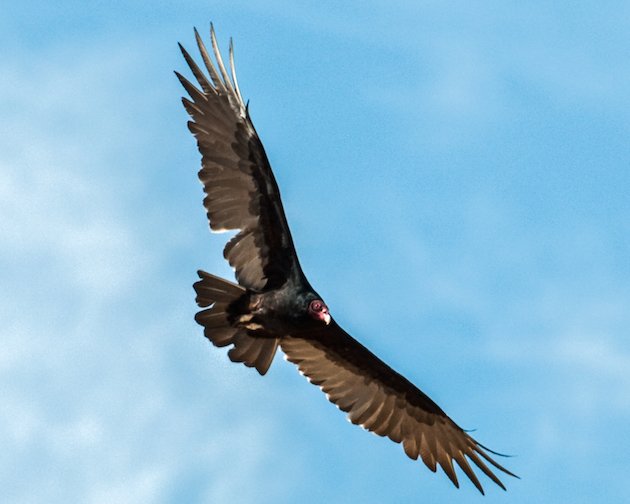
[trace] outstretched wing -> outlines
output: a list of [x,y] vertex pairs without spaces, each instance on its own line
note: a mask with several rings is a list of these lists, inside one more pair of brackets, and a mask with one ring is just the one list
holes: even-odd
[[491,451],[480,444],[452,421],[437,404],[404,377],[393,370],[367,349],[350,336],[333,321],[325,328],[301,337],[286,337],[279,342],[288,360],[296,364],[301,372],[314,384],[319,386],[330,401],[347,413],[350,421],[380,436],[385,436],[398,443],[402,443],[405,453],[414,460],[419,456],[434,473],[439,464],[455,486],[459,486],[453,464],[454,460],[483,495],[483,489],[467,458],[502,489],[506,489],[486,463],[511,476],[516,476],[492,459],[487,452]]
[[180,74],[175,72],[191,99],[183,98],[183,104],[192,118],[187,125],[196,138],[199,150],[202,155],[202,169],[198,173],[206,194],[204,202],[211,229],[215,231],[240,230],[224,248],[224,256],[235,270],[238,282],[245,287],[259,291],[280,287],[292,274],[301,273],[282,205],[279,190],[263,147],[250,118],[247,107],[244,103],[237,82],[234,67],[232,43],[230,43],[230,78],[221,57],[211,24],[211,39],[216,68],[196,29],[195,34],[200,53],[209,75],[209,80],[180,43],[180,48],[201,89],[196,87]]

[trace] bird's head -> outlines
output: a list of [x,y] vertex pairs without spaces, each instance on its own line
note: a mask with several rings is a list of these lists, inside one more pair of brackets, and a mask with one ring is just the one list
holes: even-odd
[[326,325],[330,324],[331,318],[327,305],[320,299],[315,299],[309,302],[308,311],[309,316],[318,321],[323,321]]

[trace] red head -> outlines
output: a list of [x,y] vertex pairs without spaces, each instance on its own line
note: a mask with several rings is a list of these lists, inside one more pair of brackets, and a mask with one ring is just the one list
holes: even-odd
[[316,299],[311,301],[308,308],[308,313],[311,317],[315,319],[323,322],[327,325],[331,322],[331,317],[327,306],[321,299]]

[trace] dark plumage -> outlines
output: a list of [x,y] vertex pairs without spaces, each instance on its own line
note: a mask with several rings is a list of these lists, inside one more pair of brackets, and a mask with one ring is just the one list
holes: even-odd
[[350,336],[331,318],[328,308],[308,282],[300,266],[283,209],[278,187],[263,147],[242,98],[235,76],[232,45],[229,52],[229,75],[219,52],[212,27],[211,38],[216,67],[196,30],[195,37],[210,80],[204,74],[184,48],[179,45],[200,89],[176,73],[191,99],[183,98],[183,104],[192,118],[188,125],[196,140],[203,160],[199,176],[206,194],[204,204],[212,231],[239,230],[224,248],[224,256],[235,270],[238,285],[199,270],[200,280],[194,285],[200,310],[194,319],[204,327],[204,335],[216,346],[232,346],[228,353],[231,360],[256,368],[262,376],[268,371],[279,344],[285,354],[313,384],[318,385],[352,422],[403,445],[405,453],[414,460],[419,457],[434,472],[439,464],[455,485],[459,486],[453,463],[457,463],[482,494],[483,489],[469,461],[501,488],[506,489],[490,467],[514,476],[490,457],[488,450],[455,424],[434,401]]

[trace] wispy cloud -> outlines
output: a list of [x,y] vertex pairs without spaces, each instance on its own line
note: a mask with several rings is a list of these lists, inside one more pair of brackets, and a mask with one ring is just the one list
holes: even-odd
[[[514,7],[491,1],[472,7],[465,2],[370,2],[368,8],[322,4],[302,6],[281,1],[263,6],[220,1],[212,14],[222,42],[234,34],[240,78],[276,171],[300,255],[315,286],[354,335],[422,387],[466,427],[479,427],[480,441],[519,456],[508,464],[525,478],[508,489],[513,502],[584,500],[627,495],[627,456],[618,446],[629,417],[628,287],[627,158],[628,88],[626,7],[577,8],[570,2]],[[211,348],[192,319],[194,270],[199,267],[230,275],[221,255],[224,237],[209,237],[195,173],[200,159],[187,129],[172,68],[183,69],[174,41],[192,42],[191,25],[207,30],[207,5],[185,2],[178,8],[129,4],[119,10],[66,2],[60,9],[31,4],[2,18],[5,45],[0,104],[0,318],[3,322],[0,373],[3,413],[0,417],[0,487],[16,502],[316,502],[354,499],[367,502],[444,501],[448,484],[404,458],[400,448],[356,429],[281,359],[264,379],[228,361],[223,350]],[[471,494],[464,489],[455,496],[465,502]]]
[[[192,292],[187,282],[171,284],[172,277],[160,278],[164,266],[181,246],[182,228],[161,230],[161,247],[155,247],[150,213],[137,212],[138,179],[114,160],[133,159],[138,137],[136,120],[115,120],[123,93],[115,76],[124,74],[133,79],[141,50],[128,43],[121,52],[110,44],[89,43],[77,51],[73,49],[49,55],[30,55],[29,63],[38,69],[36,79],[32,79],[32,70],[13,65],[1,90],[6,99],[0,137],[0,225],[4,245],[0,255],[3,274],[0,290],[4,350],[0,353],[0,374],[2,378],[3,414],[0,418],[0,475],[4,496],[15,502],[157,502],[185,500],[192,484],[198,495],[191,498],[222,503],[238,488],[243,502],[252,502],[259,487],[276,496],[287,490],[275,480],[255,482],[269,474],[265,467],[274,450],[269,441],[279,435],[263,418],[254,420],[243,414],[237,422],[225,422],[211,411],[241,379],[227,387],[208,387],[201,383],[193,387],[194,404],[179,401],[180,390],[173,388],[171,367],[183,364],[173,357],[173,346],[193,361],[195,352],[203,351],[203,379],[220,383],[225,363],[212,370],[212,354],[192,321]],[[162,309],[159,293],[184,292],[175,304]],[[243,395],[256,402],[255,391]],[[196,335],[180,341],[183,332]]]

